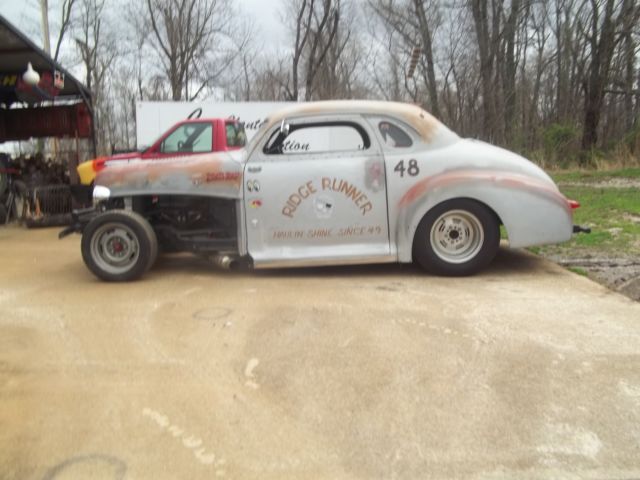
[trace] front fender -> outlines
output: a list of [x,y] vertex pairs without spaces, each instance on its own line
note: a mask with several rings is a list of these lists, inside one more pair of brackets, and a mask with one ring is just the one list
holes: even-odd
[[563,242],[571,238],[573,226],[571,209],[567,200],[552,183],[543,180],[512,172],[462,171],[450,171],[442,174],[426,178],[416,184],[403,195],[397,204],[398,219],[396,237],[399,261],[410,262],[412,258],[412,246],[415,232],[421,220],[427,212],[437,205],[445,201],[457,198],[468,198],[484,204],[494,212],[505,228],[512,248]]
[[110,188],[113,197],[121,197],[141,195],[183,195],[206,196],[225,198],[242,198],[242,186],[243,164],[226,152],[216,152],[151,160],[135,160],[112,165],[98,173],[95,184]]

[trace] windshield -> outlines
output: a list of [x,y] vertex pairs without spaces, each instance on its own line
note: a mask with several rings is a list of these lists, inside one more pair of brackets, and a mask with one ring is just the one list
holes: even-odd
[[163,140],[160,149],[160,153],[200,153],[209,152],[213,150],[212,134],[213,130],[210,122],[190,122],[179,126]]

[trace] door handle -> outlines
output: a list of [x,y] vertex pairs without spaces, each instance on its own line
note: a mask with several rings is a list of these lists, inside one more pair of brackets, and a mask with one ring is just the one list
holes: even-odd
[[248,168],[248,172],[253,173],[257,173],[261,171],[262,169],[262,167],[260,166],[249,166]]

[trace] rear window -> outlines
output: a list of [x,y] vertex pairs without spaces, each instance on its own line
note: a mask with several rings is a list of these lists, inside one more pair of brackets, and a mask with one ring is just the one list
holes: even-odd
[[379,122],[378,127],[385,145],[397,148],[407,148],[412,146],[412,139],[402,128],[391,122],[386,120],[384,120]]
[[247,141],[245,132],[244,125],[239,123],[226,123],[225,127],[226,133],[227,146],[232,147],[242,147],[246,146]]

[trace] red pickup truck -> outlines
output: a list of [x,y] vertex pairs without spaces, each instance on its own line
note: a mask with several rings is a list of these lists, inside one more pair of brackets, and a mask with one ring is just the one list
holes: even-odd
[[113,162],[138,159],[149,160],[211,152],[235,150],[245,147],[246,141],[246,136],[243,124],[233,119],[209,118],[200,118],[181,121],[172,127],[155,142],[152,146],[141,152],[132,152],[96,158],[82,163],[77,168],[81,184],[90,186],[94,181],[97,173]]

